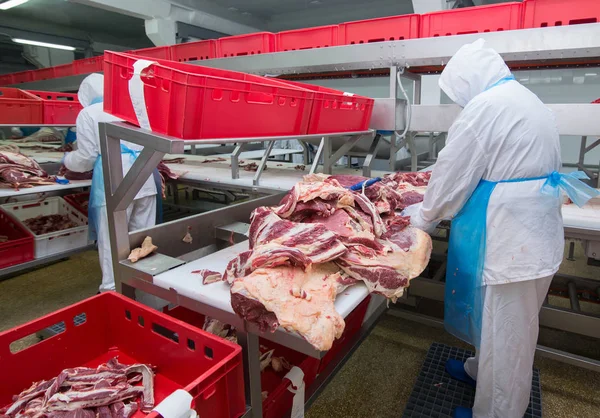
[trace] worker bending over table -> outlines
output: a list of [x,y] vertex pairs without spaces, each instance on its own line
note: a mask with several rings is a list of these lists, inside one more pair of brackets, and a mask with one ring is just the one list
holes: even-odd
[[553,277],[563,259],[564,237],[559,186],[569,190],[569,196],[580,204],[590,197],[578,195],[576,189],[593,195],[592,189],[577,180],[578,175],[562,175],[559,134],[553,113],[529,90],[517,82],[500,55],[481,40],[465,45],[451,58],[441,75],[439,85],[448,97],[464,109],[449,130],[446,145],[439,155],[422,203],[407,209],[412,225],[430,232],[444,219],[452,219],[447,266],[444,321],[447,331],[477,347],[476,355],[464,362],[454,359],[448,361],[446,369],[450,376],[477,387],[473,409],[459,407],[454,412],[454,417],[522,418],[528,406],[532,381],[532,369],[539,329],[539,312]]

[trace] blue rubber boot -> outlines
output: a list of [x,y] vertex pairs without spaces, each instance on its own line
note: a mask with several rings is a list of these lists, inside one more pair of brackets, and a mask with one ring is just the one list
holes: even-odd
[[456,359],[448,359],[446,363],[445,368],[446,372],[453,378],[460,381],[465,383],[475,388],[476,386],[476,381],[470,377],[467,373],[464,368],[464,362]]
[[463,407],[456,407],[453,413],[453,418],[472,418],[472,409]]

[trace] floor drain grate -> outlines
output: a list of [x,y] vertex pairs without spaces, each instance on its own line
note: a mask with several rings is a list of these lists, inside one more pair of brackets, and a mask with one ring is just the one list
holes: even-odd
[[[474,400],[475,390],[468,385],[450,378],[445,371],[445,363],[450,358],[465,360],[469,357],[474,356],[472,352],[438,343],[433,343],[429,349],[413,390],[403,414],[403,418],[434,418],[451,417],[455,406],[472,407]],[[533,372],[532,388],[530,403],[524,418],[542,418],[541,389],[539,370],[535,368]]]

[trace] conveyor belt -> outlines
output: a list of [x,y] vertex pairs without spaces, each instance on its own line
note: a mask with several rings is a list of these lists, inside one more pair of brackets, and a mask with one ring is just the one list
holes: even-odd
[[600,232],[600,199],[594,199],[582,208],[580,208],[574,204],[563,205],[562,211],[564,224],[565,228],[580,228]]
[[[154,284],[165,289],[174,289],[180,294],[215,308],[233,313],[228,283],[220,282],[204,286],[202,280],[200,275],[190,273],[195,270],[207,269],[223,273],[229,261],[234,258],[240,253],[248,249],[248,240],[234,245],[210,255],[152,277]],[[336,297],[335,307],[339,314],[344,318],[358,306],[368,295],[368,289],[362,284],[357,284],[347,289]]]

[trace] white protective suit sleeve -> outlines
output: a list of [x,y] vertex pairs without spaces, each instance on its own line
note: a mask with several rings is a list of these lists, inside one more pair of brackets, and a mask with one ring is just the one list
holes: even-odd
[[482,178],[486,165],[483,150],[470,126],[471,122],[460,117],[451,127],[448,134],[447,143],[438,156],[420,211],[411,217],[411,225],[430,233],[434,230],[440,221],[444,219],[451,219],[460,211],[475,189]]
[[97,129],[94,125],[94,121],[86,111],[81,111],[78,116],[76,121],[77,135],[77,150],[66,154],[64,160],[64,164],[67,169],[76,172],[86,172],[93,169],[96,160],[100,153],[95,131]]

